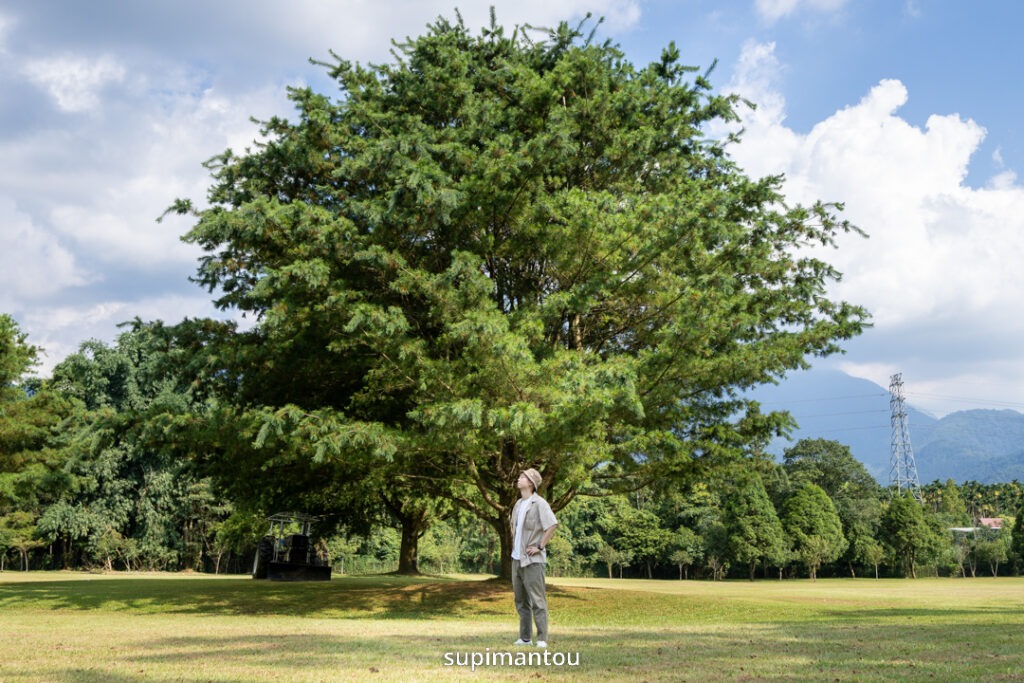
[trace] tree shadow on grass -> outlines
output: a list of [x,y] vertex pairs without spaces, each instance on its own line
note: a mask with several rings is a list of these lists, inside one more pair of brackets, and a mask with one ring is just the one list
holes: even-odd
[[992,604],[960,608],[918,608],[912,607],[862,608],[824,611],[821,618],[828,621],[873,621],[893,619],[905,619],[919,622],[923,620],[931,621],[956,617],[972,619],[1018,617],[1024,615],[1024,610],[1021,605],[997,606]]
[[[214,615],[270,615],[421,619],[465,617],[508,616],[512,611],[513,598],[510,584],[494,580],[478,581],[461,581],[432,577],[416,578],[382,576],[341,578],[328,582],[272,582],[247,579],[162,578],[136,577],[49,581],[0,584],[0,609],[17,608],[132,611],[146,613],[207,614]],[[577,600],[589,589],[569,589],[549,585],[548,594],[552,599]]]

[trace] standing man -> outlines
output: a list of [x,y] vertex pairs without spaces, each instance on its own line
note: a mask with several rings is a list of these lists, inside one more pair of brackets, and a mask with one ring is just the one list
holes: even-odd
[[530,468],[520,474],[517,484],[521,496],[512,510],[510,521],[513,536],[512,553],[512,577],[515,605],[520,618],[520,633],[516,645],[531,645],[532,622],[536,622],[538,648],[547,648],[548,622],[544,570],[546,559],[546,547],[556,529],[557,521],[548,502],[536,492],[543,479],[536,469]]

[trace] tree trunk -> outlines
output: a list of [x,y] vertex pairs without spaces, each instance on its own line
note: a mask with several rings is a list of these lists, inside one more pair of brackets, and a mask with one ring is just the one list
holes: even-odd
[[756,562],[757,561],[753,561],[749,563],[749,581],[755,581]]
[[854,565],[852,561],[851,560],[848,564],[851,575],[851,578],[856,578],[856,575]]
[[402,529],[399,556],[399,565],[397,573],[407,575],[420,575],[418,568],[418,541],[425,529],[422,518],[418,520],[413,516],[402,516],[400,520]]
[[498,536],[499,540],[500,556],[499,579],[506,581],[511,582],[512,578],[512,560],[511,555],[513,538],[510,526],[506,521],[507,518],[502,514],[497,518],[492,518],[488,520]]

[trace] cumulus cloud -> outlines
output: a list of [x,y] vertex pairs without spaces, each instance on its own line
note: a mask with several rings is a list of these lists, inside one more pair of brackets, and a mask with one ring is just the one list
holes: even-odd
[[19,210],[11,198],[0,196],[0,291],[0,311],[13,310],[29,302],[35,302],[58,293],[66,288],[85,284],[91,278],[76,262],[74,255],[56,237],[34,223],[30,217]]
[[177,93],[166,102],[155,104],[149,102],[149,88],[141,88],[117,106],[134,110],[135,115],[128,127],[118,118],[122,130],[115,135],[106,124],[96,127],[96,137],[101,140],[116,140],[116,147],[100,143],[90,168],[69,170],[64,179],[66,191],[51,203],[46,215],[55,232],[76,245],[75,250],[109,266],[120,264],[131,268],[176,267],[195,262],[199,251],[179,240],[188,223],[173,218],[159,225],[155,220],[176,197],[192,197],[201,202],[210,178],[200,162],[228,147],[241,151],[258,137],[258,126],[248,119],[251,114],[285,113],[286,105],[283,87],[267,87],[230,100],[211,88],[194,95],[189,88]]
[[[154,221],[176,197],[187,197],[202,203],[211,179],[200,163],[228,147],[240,152],[254,143],[259,127],[250,120],[291,114],[285,87],[324,78],[321,68],[308,65],[307,58],[326,58],[332,49],[344,58],[366,62],[390,60],[391,39],[420,34],[439,15],[454,19],[453,4],[442,0],[332,3],[304,0],[286,4],[270,0],[233,0],[213,4],[196,0],[139,4],[99,0],[93,3],[25,3],[0,13],[0,78],[11,97],[0,105],[0,288],[0,310],[17,316],[32,339],[48,351],[44,372],[86,338],[114,339],[118,322],[137,316],[175,321],[185,315],[217,315],[205,293],[186,279],[194,272],[198,250],[179,241],[191,221],[172,215],[160,225]],[[551,26],[562,20],[579,20],[587,11],[606,18],[608,31],[625,31],[640,19],[640,0],[500,0],[494,3],[500,24]],[[461,13],[472,29],[489,24],[489,3],[471,3]]]
[[[805,133],[794,132],[784,124],[785,104],[772,78],[780,70],[771,44],[746,44],[730,88],[753,101],[768,104],[745,117],[745,139],[732,150],[734,158],[753,176],[785,173],[785,194],[790,201],[808,203],[817,199],[845,202],[845,216],[869,233],[871,238],[843,237],[839,249],[820,254],[845,273],[834,294],[871,309],[877,326],[864,336],[885,341],[872,349],[860,345],[858,359],[843,367],[848,372],[880,382],[895,365],[912,365],[931,376],[917,379],[940,384],[950,357],[969,369],[961,379],[979,387],[987,376],[993,386],[1004,386],[1006,378],[1024,379],[1024,364],[1016,358],[1020,335],[1024,334],[1024,304],[1018,296],[1024,289],[1024,239],[1024,190],[1011,170],[1002,171],[981,188],[965,184],[970,160],[987,133],[978,123],[955,114],[932,114],[921,129],[900,117],[899,111],[911,94],[899,80],[881,80],[856,103],[834,113]],[[956,354],[942,350],[955,335]]]
[[[155,221],[178,196],[203,201],[211,178],[201,162],[229,147],[239,151],[252,145],[259,127],[249,119],[289,113],[285,82],[259,79],[242,92],[228,93],[203,69],[156,54],[133,61],[131,71],[117,66],[130,60],[31,60],[13,52],[5,57],[7,73],[44,93],[36,102],[26,101],[23,106],[36,106],[37,116],[12,117],[13,124],[0,129],[0,296],[0,312],[14,314],[33,342],[47,350],[40,373],[44,374],[88,337],[112,341],[118,332],[116,324],[136,316],[175,322],[185,315],[225,316],[211,305],[209,294],[188,281],[196,266],[199,249],[179,240],[192,222],[176,215],[159,224]],[[82,82],[68,86],[73,73],[84,74]]]
[[25,311],[17,316],[22,330],[30,331],[30,342],[45,350],[36,374],[48,377],[55,365],[68,355],[77,351],[81,343],[91,339],[112,343],[119,332],[118,325],[136,317],[146,320],[161,320],[174,323],[189,317],[224,317],[214,307],[208,298],[200,294],[189,296],[170,294],[158,296],[101,301],[79,306],[57,305]]
[[100,90],[109,83],[121,82],[125,78],[126,70],[118,61],[108,56],[95,59],[67,56],[28,61],[24,67],[25,74],[34,82],[45,89],[55,101],[58,107],[65,112],[82,112],[96,108],[100,101]]

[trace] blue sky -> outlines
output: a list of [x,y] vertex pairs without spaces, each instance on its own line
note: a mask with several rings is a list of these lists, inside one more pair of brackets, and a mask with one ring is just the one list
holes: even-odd
[[[600,32],[620,44],[633,62],[647,63],[674,39],[687,63],[703,67],[718,59],[712,82],[759,103],[757,111],[744,111],[745,138],[732,154],[751,175],[786,174],[786,196],[794,201],[843,200],[848,217],[872,236],[848,239],[825,256],[846,274],[833,293],[873,310],[876,326],[848,345],[848,354],[821,362],[887,386],[889,373],[902,371],[910,401],[937,414],[970,407],[1024,407],[1024,273],[1024,134],[1024,62],[1015,46],[1024,6],[1010,0],[975,3],[916,0],[524,0],[508,2],[459,2],[468,24],[482,26],[493,3],[502,23],[548,25],[590,12],[606,18]],[[257,133],[250,119],[289,114],[285,86],[307,84],[329,93],[332,84],[306,58],[325,58],[330,49],[353,61],[386,61],[390,38],[419,33],[437,14],[451,15],[454,4],[429,0],[158,1],[145,3],[95,2],[0,3],[0,311],[13,314],[32,341],[47,350],[42,374],[89,337],[112,342],[119,322],[135,318],[177,321],[186,316],[218,315],[205,292],[188,281],[199,253],[177,239],[189,226],[178,217],[157,225],[155,219],[175,197],[203,198],[209,180],[200,162],[227,147],[243,150]]]

